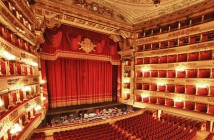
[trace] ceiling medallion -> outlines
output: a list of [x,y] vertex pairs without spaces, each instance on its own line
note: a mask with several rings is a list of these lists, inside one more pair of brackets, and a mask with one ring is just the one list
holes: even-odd
[[153,5],[157,7],[159,4],[160,6],[160,0],[153,0]]
[[95,51],[94,48],[95,47],[97,46],[93,44],[90,39],[86,38],[81,42],[78,42],[79,45],[80,43],[81,48],[78,48],[81,50],[82,49],[87,53],[92,52],[90,51]]

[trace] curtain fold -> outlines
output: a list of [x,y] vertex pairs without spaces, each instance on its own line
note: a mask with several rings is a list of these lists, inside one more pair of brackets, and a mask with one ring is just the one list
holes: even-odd
[[112,66],[110,62],[100,61],[87,60],[75,59],[70,59],[60,58],[55,61],[46,61],[47,78],[49,97],[50,107],[52,108],[66,106],[85,104],[90,104],[95,103],[112,101],[112,80],[113,82],[112,73]]

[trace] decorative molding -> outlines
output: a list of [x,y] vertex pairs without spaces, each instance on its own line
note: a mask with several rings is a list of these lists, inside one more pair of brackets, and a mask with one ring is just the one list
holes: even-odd
[[80,43],[81,48],[79,48],[80,50],[83,49],[86,53],[90,53],[91,51],[95,51],[94,48],[95,47],[97,46],[93,44],[90,39],[86,38],[81,42],[78,42],[79,45]]

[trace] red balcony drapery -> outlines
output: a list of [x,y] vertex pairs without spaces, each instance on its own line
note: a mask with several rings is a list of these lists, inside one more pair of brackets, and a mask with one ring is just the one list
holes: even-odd
[[70,59],[60,58],[55,61],[46,61],[47,78],[49,97],[50,107],[55,108],[53,107],[69,106],[71,105],[88,104],[101,102],[112,101],[112,66],[110,62],[100,61],[87,60],[75,59]]

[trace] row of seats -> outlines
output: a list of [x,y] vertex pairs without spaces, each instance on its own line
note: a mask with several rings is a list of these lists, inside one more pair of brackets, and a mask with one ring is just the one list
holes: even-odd
[[5,39],[6,40],[10,43],[14,45],[14,46],[19,48],[32,54],[35,54],[36,52],[35,53],[33,49],[34,47],[26,41],[15,34],[7,28],[5,27],[0,23],[0,37]]
[[210,31],[206,33],[198,34],[187,37],[180,38],[171,40],[167,40],[160,42],[156,42],[143,45],[138,46],[137,48],[137,52],[146,51],[161,49],[171,48],[181,46],[193,44],[197,43],[210,41],[214,40],[214,31]]
[[[179,126],[179,124],[174,124],[166,121],[164,122],[159,121],[155,119],[150,115],[147,114],[149,113],[146,113],[144,114],[126,119],[118,121],[116,123],[117,126],[130,133],[138,139],[147,139],[151,140],[156,139],[154,140],[173,139],[184,139],[188,137],[188,138],[192,131],[190,128],[186,128],[183,126]],[[196,135],[190,135],[193,137]]]
[[29,140],[45,140],[45,133],[44,132],[40,132],[38,133],[33,133],[33,134]]
[[209,105],[201,103],[197,103],[188,101],[180,101],[179,99],[179,101],[167,98],[156,97],[152,96],[148,97],[141,97],[140,95],[136,95],[136,101],[139,102],[154,104],[167,106],[168,107],[174,107],[180,109],[184,109],[188,110],[193,111],[204,113],[214,115],[214,105]]
[[[142,37],[146,37],[155,35],[164,33],[173,31],[185,28],[196,25],[205,23],[206,22],[213,21],[214,19],[214,12],[210,12],[203,15],[195,17],[189,18],[188,18],[185,20],[179,21],[179,22],[177,21],[173,23],[161,26],[157,26],[156,28],[152,28],[144,30],[140,33],[139,34],[139,38]],[[180,27],[179,25],[180,23]]]
[[[192,95],[207,96],[214,96],[214,87],[212,86],[208,87],[210,86],[201,87],[196,85],[181,85],[167,84],[159,85],[155,83],[136,83],[135,85],[135,89],[138,90],[145,90],[161,92],[175,93],[184,94]],[[124,86],[124,88],[130,88],[130,84],[125,83]]]
[[7,0],[3,0],[3,1],[5,5],[11,12],[16,18],[17,19],[25,26],[31,31],[31,25],[27,20],[21,13],[20,11],[15,8],[15,6],[13,6],[11,2]]
[[212,60],[213,58],[212,54],[212,50],[208,50],[206,51],[194,52],[188,53],[176,54],[172,55],[156,56],[150,57],[138,58],[136,59],[136,63],[137,65],[146,64],[156,64],[171,63],[184,62],[197,61],[208,60]]
[[106,140],[116,139],[125,140],[131,135],[126,135],[126,134],[119,131],[112,126],[113,125],[107,124],[100,124],[102,125],[97,125],[83,128],[71,130],[66,131],[54,132],[53,137],[54,140],[68,140],[66,139],[75,140],[83,140],[81,139],[88,140],[95,140],[99,139]]
[[35,71],[34,73],[34,68],[33,66],[18,62],[12,61],[8,61],[2,58],[0,58],[0,75],[34,75]]
[[214,133],[209,133],[205,139],[206,140],[213,140],[214,136]]
[[200,69],[192,69],[176,70],[151,70],[147,71],[137,70],[136,72],[136,76],[137,78],[144,77],[152,77],[156,78],[154,77],[161,78],[214,78],[214,70],[213,68],[207,69],[206,68],[204,69],[198,68]]

